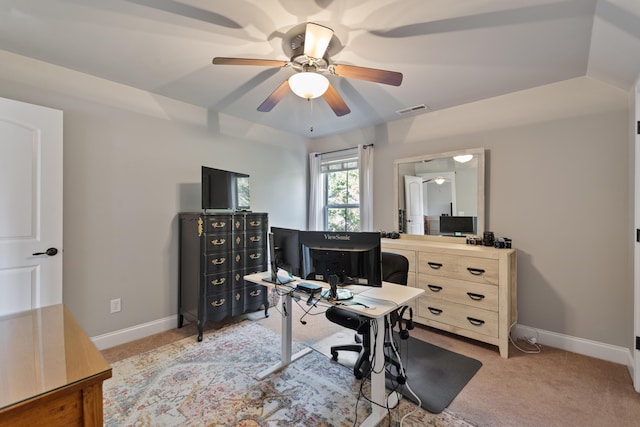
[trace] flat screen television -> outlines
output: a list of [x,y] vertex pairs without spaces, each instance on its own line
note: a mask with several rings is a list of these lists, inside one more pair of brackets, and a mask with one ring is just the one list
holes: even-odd
[[273,242],[275,261],[276,266],[298,277],[301,276],[300,271],[301,257],[299,239],[299,230],[271,226],[271,232],[273,235]]
[[202,195],[202,209],[230,210],[250,210],[249,175],[218,169],[202,166],[202,175],[201,179]]
[[317,280],[330,283],[331,277],[336,278],[339,285],[348,285],[352,284],[378,287],[382,287],[381,258],[381,246],[380,233],[374,232],[337,232],[315,231],[299,231],[299,240],[301,251],[301,278],[309,280]]
[[440,233],[445,234],[459,235],[466,234],[476,234],[475,217],[469,216],[440,216]]

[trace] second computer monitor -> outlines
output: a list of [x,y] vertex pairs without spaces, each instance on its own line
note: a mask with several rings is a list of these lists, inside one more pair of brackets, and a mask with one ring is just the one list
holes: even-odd
[[299,238],[299,230],[276,227],[271,227],[271,233],[273,233],[273,241],[275,257],[275,264],[280,268],[300,278],[300,270],[301,260]]

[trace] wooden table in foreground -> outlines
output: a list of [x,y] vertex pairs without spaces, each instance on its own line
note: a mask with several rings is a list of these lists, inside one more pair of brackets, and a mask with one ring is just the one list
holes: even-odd
[[0,317],[0,426],[103,426],[102,382],[112,376],[111,368],[66,308],[62,305],[54,305]]

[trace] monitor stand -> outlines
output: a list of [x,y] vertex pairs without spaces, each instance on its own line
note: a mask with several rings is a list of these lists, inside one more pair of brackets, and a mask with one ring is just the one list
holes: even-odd
[[336,295],[333,299],[331,296],[331,289],[324,289],[321,293],[321,298],[332,301],[339,301],[348,300],[353,298],[353,292],[349,290],[343,289],[336,289]]

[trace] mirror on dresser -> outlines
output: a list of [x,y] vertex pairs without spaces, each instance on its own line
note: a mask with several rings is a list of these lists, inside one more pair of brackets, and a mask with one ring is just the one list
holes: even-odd
[[395,221],[401,233],[428,236],[450,236],[481,235],[484,231],[485,214],[484,207],[485,148],[470,149],[418,156],[410,158],[399,159],[394,162]]

